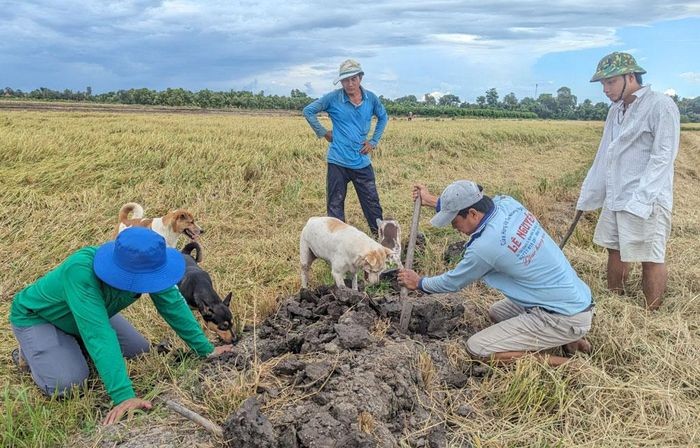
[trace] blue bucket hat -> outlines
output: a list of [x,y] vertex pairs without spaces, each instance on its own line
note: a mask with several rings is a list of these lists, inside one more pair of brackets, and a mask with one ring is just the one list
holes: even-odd
[[99,247],[94,258],[93,268],[97,277],[112,287],[122,290],[137,293],[149,293],[161,291],[174,285],[183,277],[185,269],[185,261],[181,254],[175,249],[166,247],[164,238],[152,230],[142,227],[130,227],[121,232],[114,241],[107,242]]

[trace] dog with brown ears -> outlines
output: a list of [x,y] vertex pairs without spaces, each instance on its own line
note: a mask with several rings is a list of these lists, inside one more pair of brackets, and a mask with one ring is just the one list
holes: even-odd
[[400,226],[397,220],[390,218],[382,220],[377,217],[378,239],[379,243],[385,247],[391,249],[392,253],[389,256],[389,261],[393,264],[395,268],[403,269],[403,264],[401,260],[402,251],[401,242],[401,231]]
[[185,274],[178,284],[178,288],[190,307],[198,310],[204,321],[206,328],[214,332],[227,344],[233,343],[237,339],[233,322],[233,316],[230,310],[230,304],[232,296],[232,291],[222,300],[214,288],[209,274],[199,266],[202,256],[201,246],[196,242],[190,242],[184,246],[181,252],[186,263]]
[[392,254],[392,250],[383,246],[356,228],[336,218],[328,217],[311,217],[303,228],[300,239],[301,287],[307,288],[310,268],[315,259],[320,258],[329,262],[334,280],[338,287],[345,287],[344,278],[345,274],[349,272],[353,274],[352,289],[358,290],[358,272],[365,272],[369,284],[377,283],[379,279],[379,274],[385,269],[387,258]]
[[130,202],[123,205],[120,210],[118,216],[119,222],[117,232],[118,233],[129,227],[135,226],[146,227],[156,232],[165,238],[167,246],[175,248],[180,235],[186,235],[191,241],[196,241],[199,236],[204,233],[204,230],[196,224],[193,214],[184,209],[177,209],[164,215],[165,216],[154,218],[143,218],[144,212],[143,207],[139,204],[134,202]]

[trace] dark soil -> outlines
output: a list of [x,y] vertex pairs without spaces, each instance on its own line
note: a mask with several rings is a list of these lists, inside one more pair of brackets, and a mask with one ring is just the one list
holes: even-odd
[[452,267],[462,259],[467,241],[458,241],[448,245],[443,253],[443,260],[447,267]]
[[257,396],[248,399],[224,424],[224,437],[229,447],[395,447],[401,444],[418,447],[443,447],[449,442],[449,430],[440,414],[449,406],[448,389],[460,389],[480,373],[466,356],[453,356],[474,331],[464,320],[465,309],[462,297],[452,294],[409,296],[414,305],[408,333],[402,334],[397,328],[402,306],[397,293],[375,298],[346,289],[321,287],[315,290],[305,290],[282,301],[279,310],[260,325],[254,341],[251,333],[243,337],[232,354],[214,361],[241,370],[247,370],[256,363],[268,362],[275,378],[274,386],[260,385]]

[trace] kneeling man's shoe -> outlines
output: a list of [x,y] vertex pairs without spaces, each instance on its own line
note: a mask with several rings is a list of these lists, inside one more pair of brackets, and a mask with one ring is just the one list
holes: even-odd
[[29,366],[26,361],[22,356],[19,348],[15,348],[11,353],[12,360],[16,367],[22,372],[29,372],[30,370]]

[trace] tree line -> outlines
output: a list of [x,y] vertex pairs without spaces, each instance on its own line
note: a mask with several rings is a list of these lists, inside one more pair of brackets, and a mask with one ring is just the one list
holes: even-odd
[[[609,105],[604,102],[594,103],[587,99],[580,103],[569,87],[560,87],[555,94],[541,93],[537,98],[527,97],[519,99],[511,92],[501,98],[495,88],[490,88],[473,103],[461,100],[457,95],[449,94],[436,97],[426,93],[420,101],[414,94],[393,99],[379,96],[391,116],[465,117],[565,119],[570,120],[605,120]],[[195,92],[180,88],[170,88],[160,91],[144,88],[113,91],[94,95],[90,86],[83,91],[68,90],[58,91],[43,87],[27,92],[6,87],[0,94],[4,98],[62,101],[82,101],[113,104],[147,105],[212,108],[300,110],[314,99],[301,90],[293,89],[289,96],[267,95],[262,91],[255,93],[248,91],[214,91],[206,89]],[[700,98],[681,98],[674,96],[674,100],[680,109],[682,122],[700,122]]]

